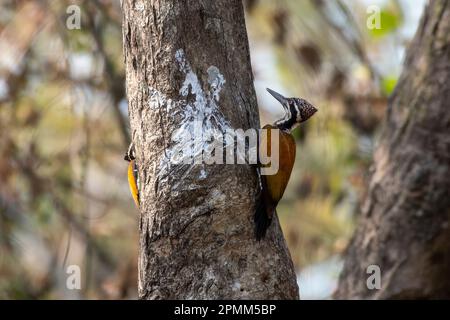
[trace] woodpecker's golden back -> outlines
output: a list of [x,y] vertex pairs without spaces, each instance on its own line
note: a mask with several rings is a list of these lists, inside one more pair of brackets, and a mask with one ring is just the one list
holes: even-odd
[[139,207],[139,195],[137,183],[137,171],[136,167],[135,160],[130,160],[128,167],[128,173],[127,173],[130,190],[134,201],[137,207]]
[[139,208],[139,204],[140,200],[139,198],[138,179],[138,170],[137,165],[135,159],[136,159],[135,154],[134,143],[132,142],[129,147],[123,159],[129,162],[127,173],[127,176],[130,190],[134,201],[137,207]]
[[[265,236],[266,231],[271,222],[272,218],[275,214],[277,205],[283,196],[289,180],[295,162],[296,152],[296,145],[294,137],[288,132],[281,130],[275,125],[265,125],[262,130],[267,130],[267,135],[261,135],[259,144],[260,152],[270,157],[272,156],[271,152],[272,148],[271,142],[272,130],[279,130],[278,141],[279,148],[278,170],[274,175],[260,175],[261,187],[261,191],[257,208],[255,212],[255,223],[256,237],[258,240]],[[264,165],[261,164],[261,167],[271,166],[271,163]]]
[[[267,185],[267,189],[270,202],[276,207],[276,206],[283,196],[285,190],[289,181],[292,170],[295,162],[296,152],[296,144],[293,136],[288,132],[283,131],[272,125],[267,125],[262,128],[267,130],[267,139],[262,138],[260,144],[262,148],[267,147],[267,150],[271,150],[271,130],[279,130],[279,139],[278,143],[279,147],[279,169],[277,173],[273,175],[265,175]],[[269,217],[271,218],[273,214],[273,211],[268,213]],[[266,153],[270,156],[270,152]]]

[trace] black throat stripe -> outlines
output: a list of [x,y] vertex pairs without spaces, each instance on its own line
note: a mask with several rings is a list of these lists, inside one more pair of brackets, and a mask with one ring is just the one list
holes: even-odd
[[278,122],[277,125],[277,126],[280,130],[289,131],[293,128],[296,123],[297,119],[298,111],[294,104],[291,101],[289,104],[290,116],[289,118]]

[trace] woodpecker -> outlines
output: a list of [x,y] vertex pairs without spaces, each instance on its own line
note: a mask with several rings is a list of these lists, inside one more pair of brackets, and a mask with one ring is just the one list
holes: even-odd
[[[262,128],[267,130],[267,135],[262,137],[259,142],[260,149],[265,148],[270,151],[271,149],[271,130],[279,130],[279,171],[273,175],[262,175],[259,168],[259,176],[261,189],[254,217],[255,225],[255,234],[258,241],[265,236],[266,231],[270,224],[273,216],[276,212],[276,208],[283,195],[289,180],[294,165],[296,153],[296,145],[295,140],[291,132],[301,123],[309,119],[317,110],[312,104],[305,100],[300,98],[286,98],[280,94],[272,90],[267,88],[267,90],[274,98],[280,102],[285,112],[285,116],[281,119],[272,124],[266,125]],[[260,164],[260,168],[265,166]]]
[[127,173],[130,190],[134,201],[137,207],[139,208],[139,202],[138,179],[138,172],[135,157],[134,143],[131,143],[128,150],[125,155],[124,160],[128,161],[129,162],[128,169],[128,173]]

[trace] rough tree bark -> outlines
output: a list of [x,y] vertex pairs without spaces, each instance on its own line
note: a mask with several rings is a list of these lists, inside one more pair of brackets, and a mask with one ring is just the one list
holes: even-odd
[[[428,4],[413,42],[408,50],[403,72],[389,105],[386,122],[374,156],[373,172],[357,229],[348,249],[344,267],[335,296],[339,298],[379,298],[384,299],[407,298],[450,298],[450,111],[450,0],[432,0]],[[372,264],[379,266],[381,271],[381,290],[368,290],[366,283],[368,276],[365,269]]]
[[[132,135],[136,146],[137,165],[139,169],[141,205],[140,226],[139,297],[143,299],[216,299],[221,298],[298,299],[298,289],[293,265],[277,219],[273,222],[264,241],[256,242],[253,229],[253,212],[258,181],[254,169],[247,165],[193,164],[175,165],[169,159],[175,155],[184,135],[191,134],[197,138],[218,130],[260,128],[242,4],[240,0],[186,0],[182,1],[164,0],[123,0],[123,29],[127,92]],[[172,136],[180,128],[184,130],[182,134]],[[209,144],[202,140],[203,147]]]

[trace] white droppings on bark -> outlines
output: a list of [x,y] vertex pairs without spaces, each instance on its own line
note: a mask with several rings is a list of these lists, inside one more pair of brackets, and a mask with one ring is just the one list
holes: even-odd
[[199,179],[204,179],[208,176],[207,175],[206,171],[202,168],[200,172]]
[[134,6],[134,10],[142,12],[143,10],[144,12],[145,7],[143,1],[139,0],[135,2]]
[[226,202],[226,198],[225,194],[218,189],[213,189],[210,194],[210,199],[212,199],[214,205],[221,205],[225,203]]
[[205,281],[212,281],[210,280],[215,281],[217,279],[216,274],[215,276],[214,271],[211,267],[210,269],[206,270],[204,278],[205,278]]
[[226,81],[218,68],[214,66],[210,66],[207,71],[208,75],[208,82],[210,85],[211,89],[211,93],[215,101],[218,102],[220,98],[219,94]]
[[156,110],[161,108],[164,107],[166,108],[166,112],[171,112],[177,105],[181,105],[179,101],[173,101],[172,99],[168,98],[163,94],[157,90],[151,87],[149,87],[148,96],[149,94],[148,103],[150,109],[154,109]]
[[[189,62],[186,58],[184,51],[180,48],[175,55],[175,59],[180,71],[185,77],[179,92],[180,97],[179,101],[172,101],[156,90],[151,90],[149,104],[151,108],[159,108],[165,105],[168,112],[174,109],[173,116],[180,116],[179,129],[172,133],[171,138],[172,144],[166,150],[160,162],[158,179],[162,180],[167,178],[168,174],[173,170],[183,170],[183,178],[195,168],[199,170],[198,179],[206,179],[208,173],[205,169],[203,158],[205,150],[211,150],[219,142],[223,141],[223,136],[227,130],[233,130],[221,112],[218,103],[220,99],[220,93],[226,82],[224,77],[216,66],[210,66],[207,70],[208,89],[204,89],[197,75],[193,71]],[[178,183],[173,186],[186,186],[182,183]],[[195,188],[194,184],[190,185],[189,189]]]
[[235,291],[240,291],[241,289],[241,283],[239,281],[235,281],[232,285],[232,290]]

